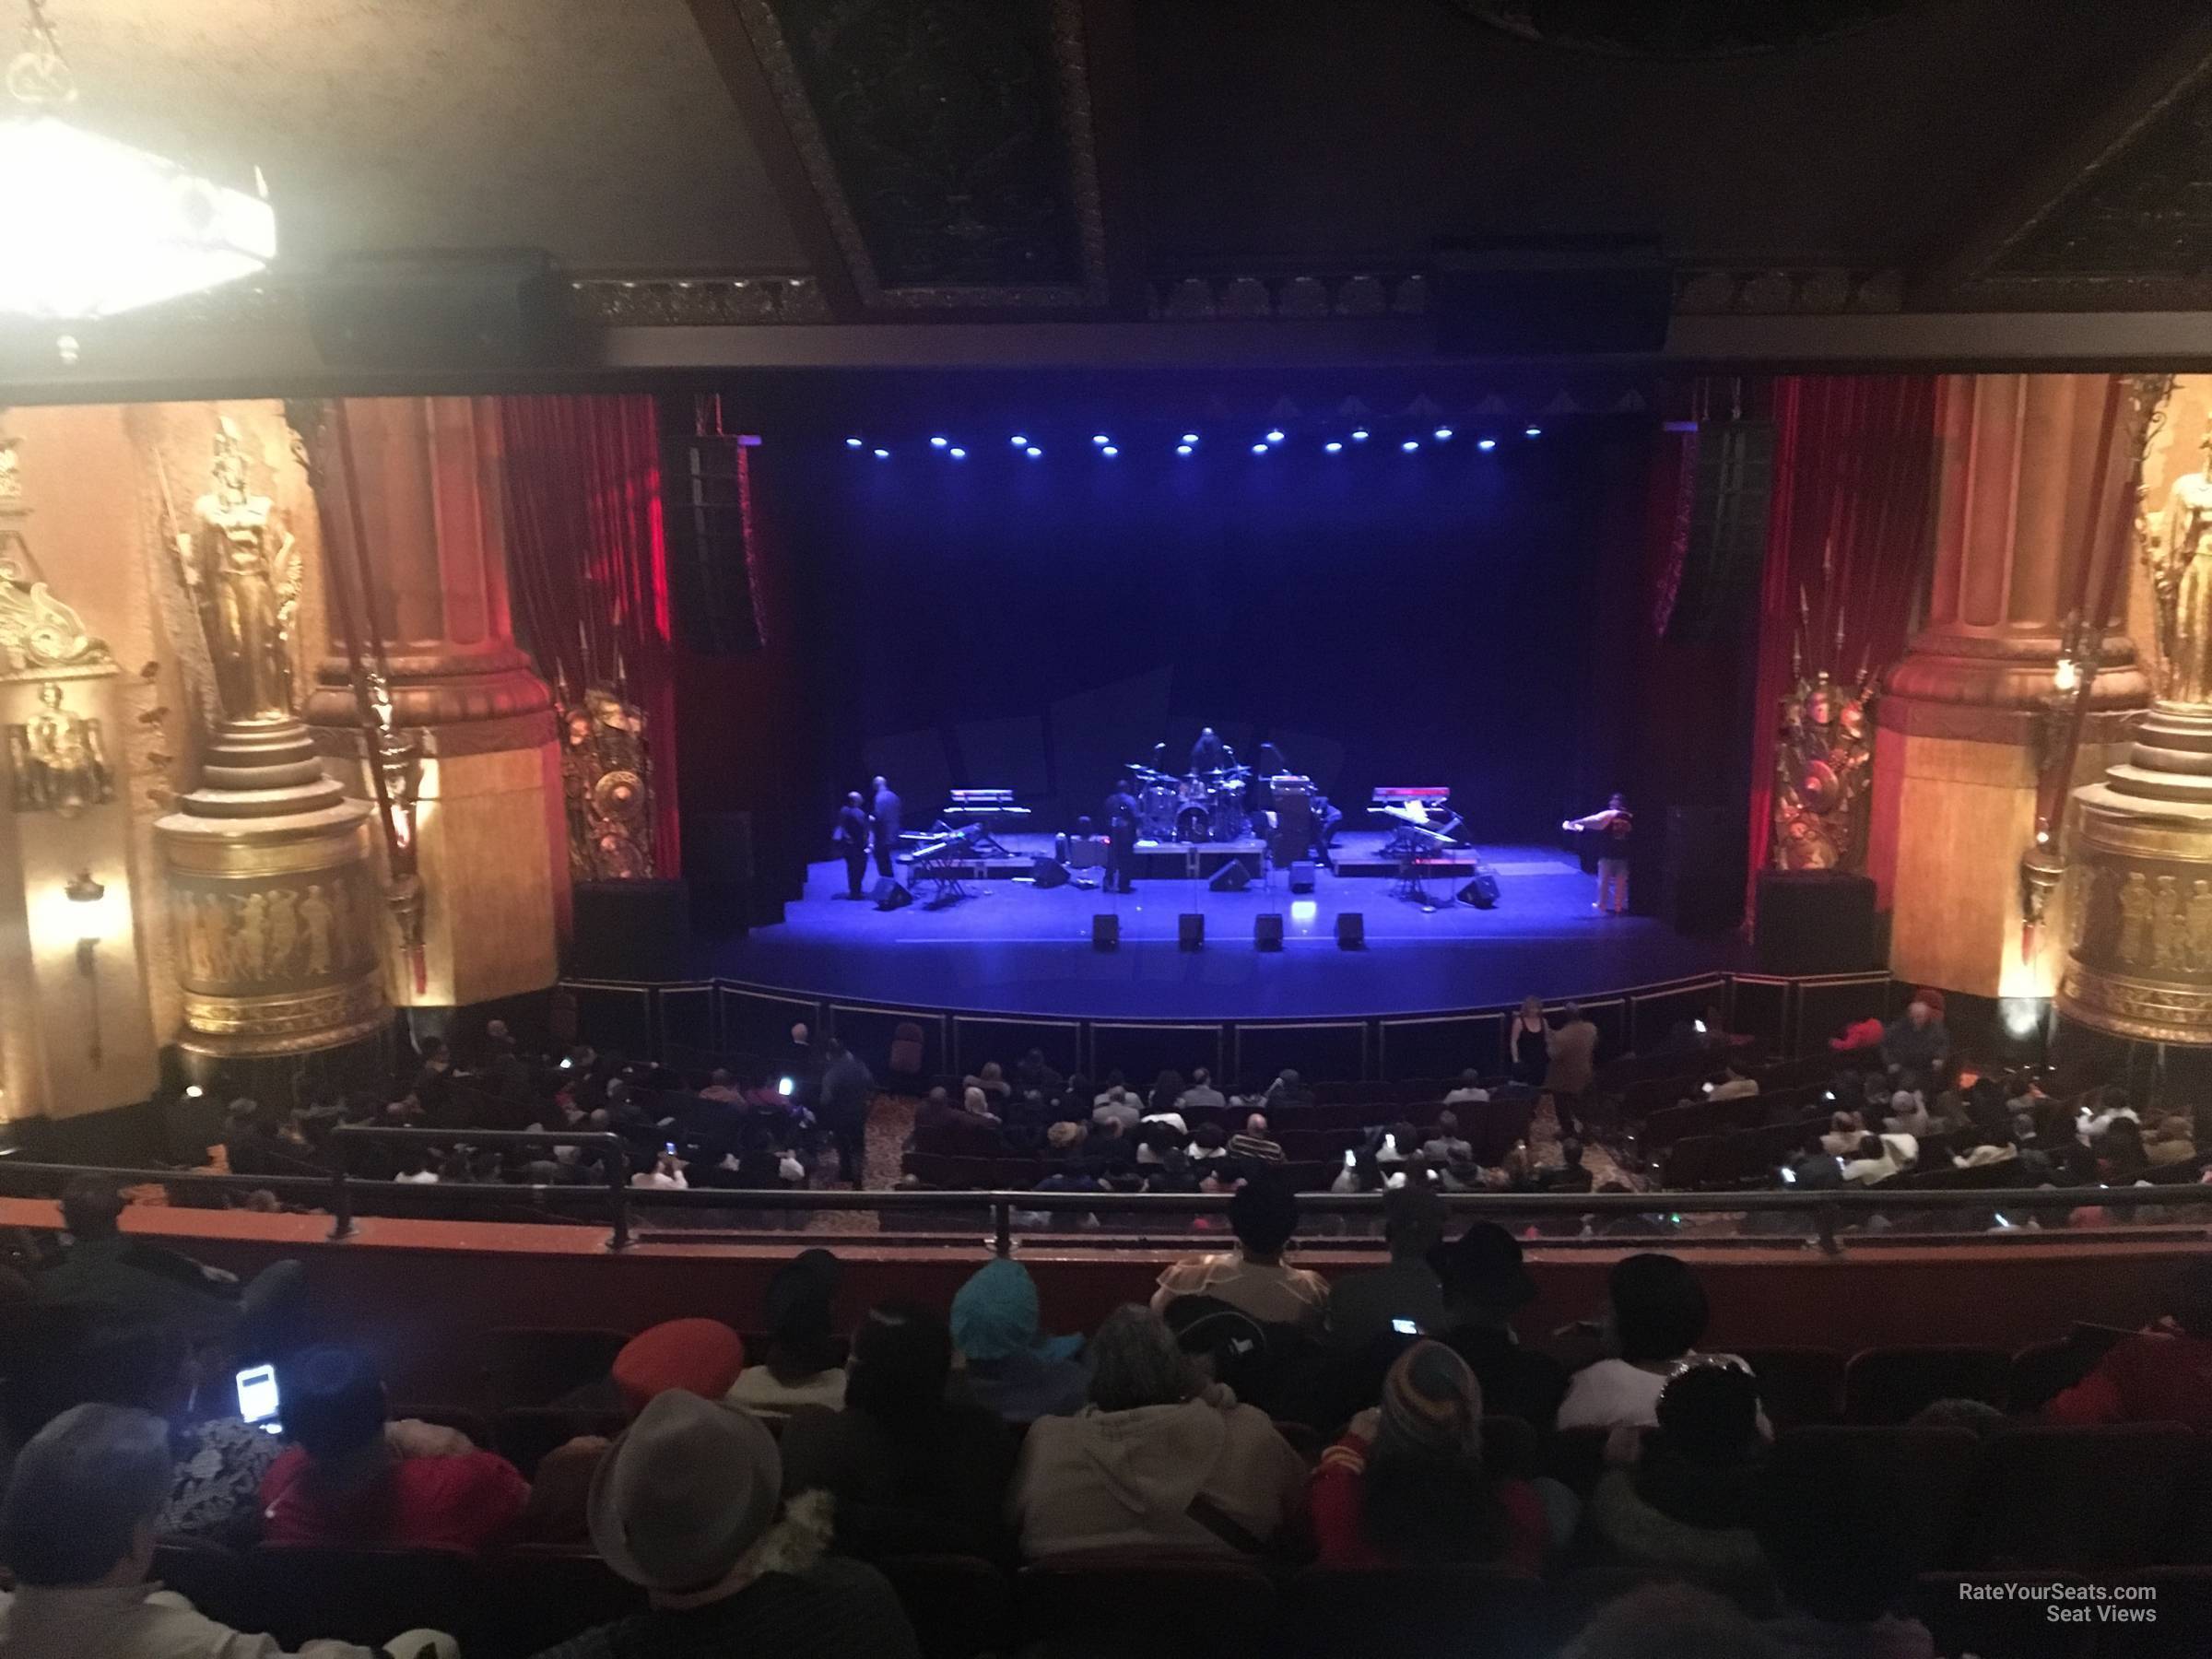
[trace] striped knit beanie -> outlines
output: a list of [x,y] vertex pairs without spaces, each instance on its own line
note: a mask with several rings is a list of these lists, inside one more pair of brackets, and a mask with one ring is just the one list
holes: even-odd
[[1479,1454],[1483,1406],[1479,1384],[1460,1355],[1437,1341],[1422,1340],[1409,1347],[1394,1363],[1382,1385],[1376,1450],[1394,1453]]

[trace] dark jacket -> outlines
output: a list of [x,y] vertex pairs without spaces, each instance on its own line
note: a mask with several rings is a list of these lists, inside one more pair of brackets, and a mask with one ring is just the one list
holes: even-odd
[[849,804],[840,809],[837,818],[836,839],[843,854],[849,856],[865,850],[869,842],[870,821],[867,814],[862,807]]
[[898,795],[887,788],[875,795],[871,805],[875,835],[878,844],[896,847],[900,831],[901,801]]

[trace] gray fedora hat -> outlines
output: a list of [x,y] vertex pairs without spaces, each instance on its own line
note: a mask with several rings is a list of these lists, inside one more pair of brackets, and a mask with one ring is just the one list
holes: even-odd
[[748,1412],[672,1389],[653,1398],[609,1449],[594,1475],[588,1500],[589,1534],[601,1557],[621,1576],[648,1589],[680,1592],[707,1588],[721,1580],[777,1518],[782,1479],[779,1448],[766,1429]]

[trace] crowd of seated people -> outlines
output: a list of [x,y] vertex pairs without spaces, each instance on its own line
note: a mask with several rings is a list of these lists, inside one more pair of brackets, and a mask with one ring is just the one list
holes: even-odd
[[[979,1267],[944,1307],[884,1300],[840,1328],[837,1258],[810,1250],[775,1275],[760,1308],[665,1321],[633,1335],[573,1403],[600,1402],[611,1430],[547,1451],[526,1469],[453,1428],[396,1417],[365,1346],[272,1335],[147,1298],[84,1301],[82,1275],[38,1288],[76,1321],[40,1325],[9,1365],[6,1403],[12,1472],[0,1511],[0,1659],[280,1659],[245,1604],[201,1607],[156,1582],[159,1546],[295,1552],[311,1575],[336,1550],[422,1550],[493,1566],[521,1546],[587,1547],[638,1595],[629,1611],[537,1650],[562,1659],[743,1653],[909,1655],[920,1650],[898,1583],[902,1562],[951,1556],[1007,1568],[1100,1559],[1245,1561],[1274,1570],[1485,1570],[1507,1581],[1603,1585],[1596,1601],[1653,1583],[1691,1587],[1710,1599],[1688,1602],[1768,1655],[1934,1654],[1934,1639],[1907,1608],[1912,1565],[1896,1549],[1860,1551],[1888,1518],[1852,1512],[1849,1469],[1815,1470],[1768,1418],[1755,1361],[1702,1348],[1710,1309],[1695,1269],[1666,1253],[1621,1258],[1593,1322],[1538,1340],[1514,1327],[1537,1288],[1518,1241],[1489,1222],[1451,1237],[1430,1185],[1390,1190],[1388,1263],[1329,1281],[1292,1264],[1298,1201],[1277,1182],[1242,1185],[1231,1206],[1236,1248],[1171,1265],[1149,1306],[1122,1306],[1087,1337],[1047,1330],[1030,1275],[1011,1258]],[[2157,1421],[2212,1430],[2212,1269],[2182,1273],[2167,1320],[2115,1341],[2031,1418],[2053,1426]],[[224,1390],[189,1382],[265,1351],[281,1381],[281,1441],[239,1420]],[[450,1605],[381,1640],[395,1659],[500,1644]],[[2010,1425],[1995,1406],[1935,1401],[1922,1418],[2002,1437]],[[369,1650],[339,1641],[304,1649],[323,1659],[360,1659]],[[1562,1449],[1596,1437],[1586,1466]]]

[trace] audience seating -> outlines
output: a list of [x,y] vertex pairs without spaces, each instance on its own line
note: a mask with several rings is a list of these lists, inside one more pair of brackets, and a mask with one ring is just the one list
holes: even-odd
[[1024,1568],[1016,1576],[1016,1607],[1023,1630],[1044,1641],[1073,1636],[1147,1655],[1188,1655],[1190,1659],[1212,1659],[1235,1634],[1265,1630],[1275,1622],[1278,1602],[1276,1582],[1263,1568],[1236,1558],[1104,1551],[1065,1556]]
[[2001,1349],[1970,1346],[1869,1348],[1853,1355],[1844,1375],[1845,1418],[1855,1424],[1889,1425],[1905,1423],[1929,1404],[1941,1399],[1964,1397],[2000,1406],[2006,1398],[2011,1361]]
[[2194,1435],[2176,1425],[2129,1424],[2080,1428],[2022,1426],[1995,1434],[1981,1448],[1962,1559],[1978,1567],[2067,1565],[2079,1568],[2139,1564],[2153,1558],[2166,1540],[2181,1477],[2194,1469]]
[[628,1415],[618,1409],[596,1410],[555,1406],[512,1407],[499,1414],[488,1441],[481,1441],[511,1461],[526,1478],[533,1478],[545,1455],[573,1438],[589,1435],[611,1438],[627,1425]]
[[959,1555],[935,1554],[883,1557],[874,1562],[890,1581],[915,1628],[924,1659],[972,1659],[976,1655],[1005,1651],[1015,1630],[1013,1591],[1006,1574],[991,1560]]
[[1769,1419],[1778,1432],[1785,1429],[1836,1422],[1842,1417],[1845,1357],[1836,1350],[1812,1347],[1771,1347],[1760,1348],[1735,1347],[1732,1349],[1749,1365],[1758,1380],[1761,1403]]
[[572,1391],[607,1378],[615,1357],[629,1339],[626,1333],[609,1330],[503,1327],[487,1333],[486,1395],[493,1410],[549,1405]]
[[1420,1654],[1426,1659],[1490,1659],[1494,1655],[1550,1653],[1571,1632],[1563,1617],[1568,1603],[1535,1581],[1480,1567],[1424,1567],[1355,1571],[1314,1571],[1291,1575],[1283,1585],[1282,1650],[1292,1655]]

